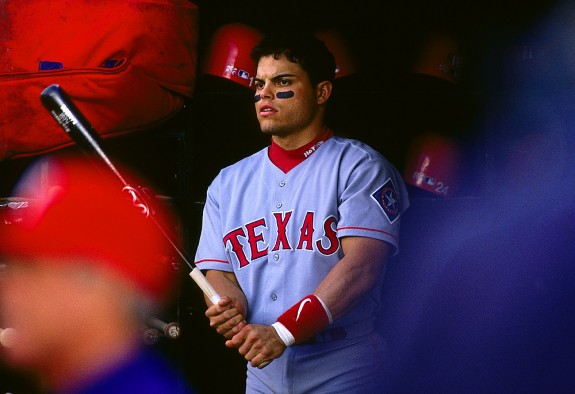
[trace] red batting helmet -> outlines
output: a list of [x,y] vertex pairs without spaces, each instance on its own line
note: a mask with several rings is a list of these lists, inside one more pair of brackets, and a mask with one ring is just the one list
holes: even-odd
[[340,78],[357,72],[356,60],[353,56],[349,47],[344,39],[344,37],[336,31],[331,29],[325,29],[318,31],[314,34],[319,40],[323,41],[326,46],[335,58],[336,66],[335,79]]
[[460,81],[463,62],[461,43],[454,35],[446,33],[433,33],[428,36],[425,41],[414,71],[417,74],[423,74],[444,79],[451,82],[456,83]]
[[458,144],[449,138],[440,135],[435,133],[428,132],[421,135],[413,140],[408,151],[406,167],[404,173],[404,179],[406,183],[442,197],[450,197],[457,191],[460,181],[460,176],[463,154],[461,149]]
[[260,31],[252,27],[242,23],[232,23],[223,25],[216,30],[212,38],[209,49],[202,66],[201,73],[225,78],[250,88],[253,88],[253,79],[256,73],[256,66],[250,57],[251,50],[261,39],[263,35]]

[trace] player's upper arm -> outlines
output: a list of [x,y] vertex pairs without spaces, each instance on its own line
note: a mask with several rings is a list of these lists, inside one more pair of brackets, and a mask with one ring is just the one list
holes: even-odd
[[348,259],[368,270],[369,274],[377,275],[381,274],[386,261],[388,257],[394,248],[394,246],[387,242],[378,239],[365,237],[343,237],[341,240],[341,245],[344,256],[348,256]]

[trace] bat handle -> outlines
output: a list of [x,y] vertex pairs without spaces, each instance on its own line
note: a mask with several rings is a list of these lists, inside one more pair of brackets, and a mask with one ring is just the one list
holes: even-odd
[[199,268],[195,267],[191,270],[189,275],[196,283],[200,287],[203,292],[210,300],[214,305],[218,303],[221,298],[217,292],[207,280],[205,276],[202,273]]

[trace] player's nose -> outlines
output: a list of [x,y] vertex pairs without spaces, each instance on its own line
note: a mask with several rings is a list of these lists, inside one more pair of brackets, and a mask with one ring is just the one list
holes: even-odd
[[258,93],[261,99],[268,98],[266,99],[271,99],[274,97],[274,93],[271,86],[269,86],[271,85],[266,83],[259,91]]

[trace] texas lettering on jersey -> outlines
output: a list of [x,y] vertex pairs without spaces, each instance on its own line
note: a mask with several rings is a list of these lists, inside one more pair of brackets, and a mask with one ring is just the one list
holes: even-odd
[[[340,245],[336,230],[337,221],[335,217],[330,216],[324,220],[320,229],[316,231],[314,227],[315,212],[307,211],[300,223],[293,220],[293,211],[274,212],[271,219],[277,230],[275,241],[270,248],[272,238],[268,230],[270,225],[265,218],[260,218],[228,232],[223,238],[224,246],[237,256],[239,263],[239,268],[244,268],[252,262],[267,255],[268,251],[291,250],[301,250],[316,251],[324,255],[330,255],[338,251]],[[287,231],[295,225],[298,231],[293,232]],[[298,234],[294,239],[290,239],[290,234]]]

